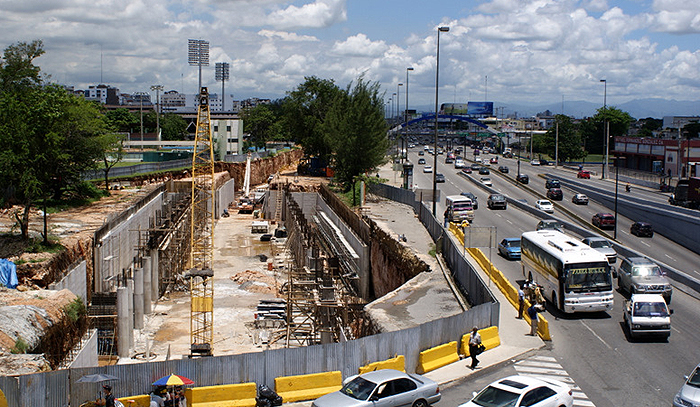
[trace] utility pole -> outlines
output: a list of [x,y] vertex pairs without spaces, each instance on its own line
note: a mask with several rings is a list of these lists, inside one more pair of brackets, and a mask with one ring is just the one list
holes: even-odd
[[161,112],[159,94],[164,88],[164,86],[162,85],[153,85],[150,87],[151,91],[156,91],[156,111],[157,127],[156,131],[158,140],[159,142],[161,139],[160,128],[159,123],[159,119]]

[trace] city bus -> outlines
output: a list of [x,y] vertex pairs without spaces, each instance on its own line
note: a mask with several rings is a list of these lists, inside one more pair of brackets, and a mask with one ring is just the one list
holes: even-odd
[[566,313],[583,312],[613,311],[613,289],[611,268],[605,255],[575,239],[555,230],[541,230],[523,233],[521,237],[521,259],[523,275],[530,281],[542,286],[542,295],[560,310]]

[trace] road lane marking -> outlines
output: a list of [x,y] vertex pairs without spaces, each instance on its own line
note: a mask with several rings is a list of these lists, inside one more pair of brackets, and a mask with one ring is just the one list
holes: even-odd
[[581,321],[582,325],[585,327],[597,338],[607,347],[611,350],[613,350],[613,348],[604,341],[598,334],[583,321]]
[[675,262],[677,260],[667,254],[665,252],[664,255]]
[[649,244],[643,241],[640,242],[648,247],[651,247]]

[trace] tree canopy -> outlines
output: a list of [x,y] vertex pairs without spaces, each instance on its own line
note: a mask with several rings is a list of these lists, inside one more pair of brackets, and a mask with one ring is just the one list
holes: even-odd
[[596,115],[581,122],[580,127],[581,134],[584,140],[586,150],[591,153],[600,154],[604,153],[604,123],[609,123],[609,139],[608,148],[611,149],[615,146],[612,141],[615,137],[626,135],[629,128],[634,119],[626,112],[611,106],[598,108]]
[[582,139],[577,127],[569,116],[559,114],[555,116],[555,123],[546,133],[543,138],[541,146],[542,150],[551,157],[556,157],[556,143],[557,123],[558,125],[558,157],[560,162],[580,159],[585,157],[586,153],[582,147]]

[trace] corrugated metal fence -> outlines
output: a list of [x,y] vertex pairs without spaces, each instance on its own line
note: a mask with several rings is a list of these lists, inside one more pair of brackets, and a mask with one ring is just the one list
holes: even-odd
[[[109,179],[161,171],[192,166],[192,159],[182,159],[171,161],[137,164],[132,166],[116,167],[112,168],[109,172]],[[104,171],[100,169],[87,171],[82,174],[82,178],[85,180],[104,180]]]

